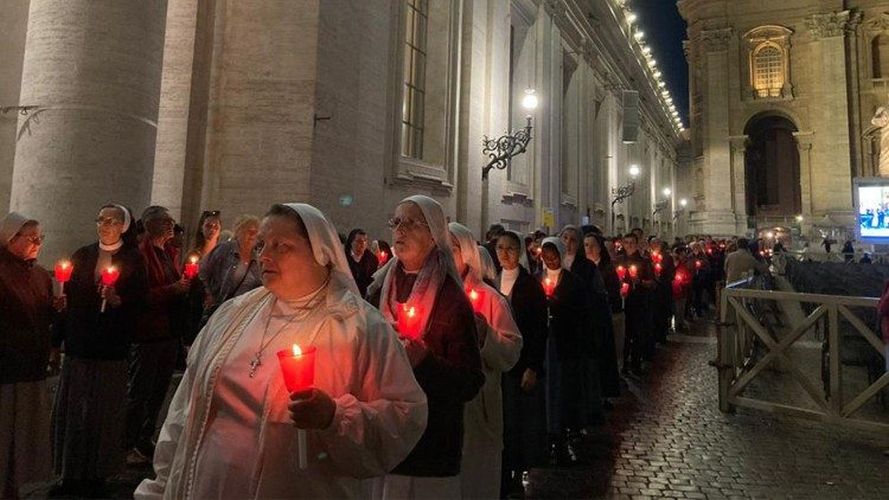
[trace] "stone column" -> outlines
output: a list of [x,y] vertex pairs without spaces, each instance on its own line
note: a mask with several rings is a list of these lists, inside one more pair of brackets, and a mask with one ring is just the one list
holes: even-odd
[[810,220],[815,208],[813,200],[813,182],[812,161],[811,154],[814,134],[810,132],[793,132],[799,152],[800,170],[800,186],[802,215],[804,216],[804,220]]
[[19,119],[20,138],[16,149],[10,207],[40,220],[47,237],[41,261],[50,261],[95,238],[93,219],[100,206],[110,201],[126,204],[138,212],[150,202],[165,24],[166,0],[115,1],[98,2],[91,0],[31,0],[22,76],[21,103],[39,107],[29,115]]
[[731,198],[732,208],[736,217],[736,234],[743,234],[746,230],[747,225],[746,198],[746,151],[748,136],[729,136],[731,155]]

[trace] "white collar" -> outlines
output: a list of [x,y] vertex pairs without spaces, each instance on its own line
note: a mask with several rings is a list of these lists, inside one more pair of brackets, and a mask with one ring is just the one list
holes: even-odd
[[110,245],[106,245],[99,241],[99,248],[104,251],[111,252],[115,251],[119,249],[123,246],[123,240],[121,239],[115,243]]

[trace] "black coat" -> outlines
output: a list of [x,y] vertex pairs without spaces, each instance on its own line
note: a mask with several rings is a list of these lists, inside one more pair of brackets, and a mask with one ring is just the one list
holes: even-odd
[[351,273],[362,297],[366,296],[368,286],[373,282],[373,274],[378,270],[378,261],[372,252],[366,249],[359,262],[354,261],[349,249],[346,249],[347,255],[347,259]]
[[546,345],[547,332],[546,299],[541,283],[523,268],[519,266],[519,274],[507,299],[511,307],[514,319],[524,340],[519,360],[509,373],[520,378],[528,367],[533,370],[539,375],[543,373]]
[[621,283],[617,275],[614,265],[610,261],[606,262],[601,260],[597,267],[604,282],[611,306],[612,313],[621,313],[623,307],[620,293]]
[[[413,370],[419,384],[427,396],[428,408],[427,427],[418,443],[405,460],[393,470],[393,474],[420,477],[443,477],[454,476],[460,473],[464,432],[463,421],[464,404],[474,398],[484,383],[485,378],[482,367],[473,309],[461,286],[453,278],[447,277],[439,289],[424,339],[430,352]],[[378,290],[369,300],[372,304],[380,306],[380,294]]]
[[143,307],[148,293],[148,284],[144,261],[141,252],[135,247],[123,248],[112,256],[112,264],[121,271],[115,289],[121,300],[121,305],[116,308],[107,305],[104,313],[100,312],[101,304],[100,287],[95,272],[99,254],[98,243],[79,248],[71,258],[74,269],[71,279],[66,285],[67,305],[63,320],[55,338],[57,344],[64,341],[66,354],[81,359],[112,360],[123,360],[127,358],[138,311]]
[[[558,359],[562,360],[588,358],[591,354],[591,346],[589,328],[589,311],[588,294],[582,280],[568,270],[562,270],[559,280],[551,296],[547,298],[551,320],[550,321],[549,333],[555,340]],[[538,276],[538,280],[542,280],[545,276],[545,271]]]
[[603,277],[600,273],[597,266],[583,255],[579,254],[574,258],[570,271],[579,278],[585,285],[589,310],[589,318],[591,330],[588,330],[590,344],[587,348],[589,353],[597,355],[602,352],[603,346],[606,342],[606,337],[612,335],[611,305]]

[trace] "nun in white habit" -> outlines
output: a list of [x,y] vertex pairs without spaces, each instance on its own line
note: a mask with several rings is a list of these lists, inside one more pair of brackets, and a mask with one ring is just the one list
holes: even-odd
[[483,248],[478,246],[470,230],[459,223],[453,222],[448,225],[452,240],[452,249],[457,269],[463,278],[464,286],[477,313],[484,320],[477,323],[485,382],[479,394],[465,406],[464,413],[465,424],[461,478],[462,499],[500,498],[500,478],[501,462],[499,458],[503,448],[503,424],[501,382],[503,373],[509,371],[519,359],[522,346],[522,337],[514,320],[507,300],[494,288],[483,281],[484,267],[480,251],[488,252]]
[[[365,496],[360,479],[383,475],[407,456],[427,425],[427,403],[399,341],[381,315],[360,299],[335,228],[320,211],[307,204],[274,205],[261,223],[258,248],[264,286],[224,303],[211,318],[190,349],[187,369],[172,402],[153,457],[157,478],[143,481],[134,494],[136,498],[344,498]],[[275,352],[295,345],[317,348],[313,389],[296,395],[286,390]],[[308,465],[304,470],[298,466],[297,428],[307,430]]]

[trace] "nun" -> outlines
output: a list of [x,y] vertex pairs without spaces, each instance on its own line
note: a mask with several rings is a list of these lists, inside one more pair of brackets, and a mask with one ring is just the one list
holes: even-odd
[[479,394],[466,405],[464,412],[464,433],[461,487],[463,498],[499,498],[501,465],[500,461],[491,458],[501,455],[503,448],[503,418],[501,384],[502,375],[517,363],[522,347],[522,337],[512,315],[508,302],[498,291],[483,280],[485,269],[481,255],[487,255],[487,250],[476,243],[470,230],[459,223],[452,222],[448,225],[451,238],[452,250],[456,267],[478,318],[479,345],[485,377],[485,382]]
[[[120,205],[108,204],[100,208],[95,220],[97,241],[78,249],[72,256],[73,273],[66,288],[67,310],[54,338],[58,345],[64,344],[66,356],[62,368],[53,414],[54,470],[61,480],[51,493],[55,496],[67,495],[100,497],[107,496],[104,486],[105,479],[116,473],[123,460],[128,355],[136,313],[147,297],[148,283],[144,260],[137,246],[132,215],[128,209]],[[120,271],[119,278],[113,286],[100,286],[101,271],[112,266]]]
[[397,205],[393,219],[388,222],[393,234],[395,257],[376,275],[377,279],[368,290],[370,302],[378,305],[385,318],[397,326],[417,379],[429,401],[428,425],[419,442],[404,461],[386,476],[379,493],[384,498],[413,498],[418,497],[461,498],[460,476],[464,429],[464,405],[475,398],[484,382],[475,316],[454,263],[450,237],[441,206],[433,198],[415,194],[403,200]]
[[[408,356],[384,318],[360,298],[336,230],[322,213],[308,204],[273,205],[262,221],[257,246],[264,286],[227,301],[214,313],[189,352],[188,367],[172,401],[157,444],[154,460],[155,478],[142,481],[134,498],[353,498],[366,496],[361,479],[383,475],[407,456],[426,428],[427,401],[411,370]],[[276,352],[289,352],[295,344],[304,352],[315,351],[314,385],[310,388],[291,393],[286,388]],[[299,464],[300,441],[304,442],[306,463]]]
[[549,322],[546,361],[547,382],[546,391],[547,424],[551,445],[551,461],[562,466],[576,463],[578,459],[573,442],[578,437],[585,420],[584,415],[587,398],[584,391],[587,374],[587,345],[589,334],[589,308],[588,294],[581,278],[564,268],[565,262],[562,258],[565,252],[565,246],[559,238],[550,237],[543,239],[541,256],[544,266],[538,278],[546,283],[543,288],[550,291],[547,298]]

